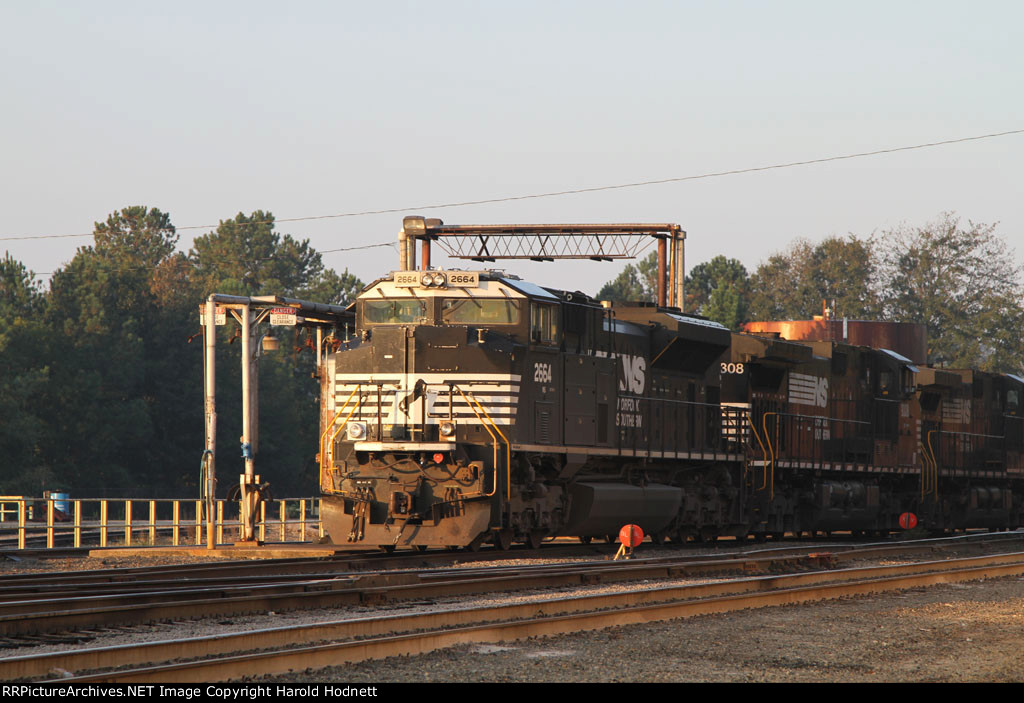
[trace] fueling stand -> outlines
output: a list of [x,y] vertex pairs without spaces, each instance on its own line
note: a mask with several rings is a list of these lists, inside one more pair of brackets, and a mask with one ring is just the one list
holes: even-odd
[[[307,327],[316,331],[316,366],[319,371],[324,355],[325,329],[340,329],[352,322],[354,316],[343,306],[326,304],[275,296],[243,296],[212,294],[199,309],[205,344],[204,383],[205,449],[203,453],[201,497],[206,506],[207,549],[216,549],[214,510],[216,482],[215,471],[216,447],[216,327],[227,324],[228,313],[240,325],[242,396],[242,433],[240,440],[244,468],[237,487],[230,492],[240,500],[241,540],[236,544],[250,546],[258,544],[255,534],[255,518],[265,488],[255,470],[255,461],[258,451],[258,363],[261,352],[277,350],[277,340],[273,333],[273,327]],[[267,330],[261,337],[259,333],[263,323],[267,323]]]

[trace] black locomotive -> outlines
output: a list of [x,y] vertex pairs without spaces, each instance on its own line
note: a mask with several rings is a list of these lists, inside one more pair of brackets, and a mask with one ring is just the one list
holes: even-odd
[[322,518],[333,542],[385,547],[538,544],[547,536],[605,537],[634,522],[657,541],[841,530],[887,532],[899,529],[900,515],[913,513],[927,529],[1017,527],[1024,512],[1024,379],[975,371],[929,368],[893,351],[835,341],[790,341],[771,334],[739,334],[668,305],[603,303],[583,294],[540,287],[499,271],[397,271],[368,285],[355,302],[355,335],[339,343],[322,368],[321,443]]

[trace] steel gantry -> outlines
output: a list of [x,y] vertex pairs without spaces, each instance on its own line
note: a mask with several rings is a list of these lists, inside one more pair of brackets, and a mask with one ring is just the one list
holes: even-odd
[[585,259],[600,261],[634,258],[651,244],[652,237],[657,243],[658,261],[658,305],[683,308],[685,260],[684,247],[686,234],[679,225],[666,223],[572,224],[446,225],[439,219],[410,216],[403,219],[403,228],[399,234],[401,271],[411,271],[417,268],[415,242],[421,243],[421,269],[428,269],[431,264],[431,245],[434,241],[449,257],[477,261],[520,259],[542,261]]

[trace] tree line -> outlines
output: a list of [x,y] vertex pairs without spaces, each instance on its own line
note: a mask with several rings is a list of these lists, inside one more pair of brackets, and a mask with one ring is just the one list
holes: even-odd
[[[1022,271],[1007,243],[996,233],[996,225],[965,222],[953,213],[945,213],[921,226],[905,226],[867,236],[831,236],[815,244],[800,238],[784,251],[771,255],[751,273],[738,260],[721,255],[693,267],[685,278],[685,311],[696,312],[737,331],[745,322],[759,320],[805,320],[821,314],[824,300],[839,318],[923,323],[927,328],[929,364],[956,368],[973,368],[1021,375],[1024,371],[1024,342],[1020,339],[1024,320]],[[635,265],[629,265],[597,293],[600,299],[654,301],[656,293],[656,254],[652,254]]]
[[[216,229],[196,238],[187,253],[177,250],[178,236],[169,215],[153,207],[127,207],[94,224],[94,244],[79,248],[71,261],[52,274],[48,288],[7,252],[0,267],[0,494],[40,495],[42,490],[64,490],[81,497],[127,496],[182,497],[197,496],[203,440],[203,347],[197,306],[210,294],[278,295],[344,305],[363,285],[347,270],[340,274],[322,264],[321,255],[307,242],[277,231],[271,212],[259,211],[222,220]],[[257,470],[262,466],[277,495],[308,495],[318,484],[314,457],[318,434],[317,384],[311,380],[312,355],[295,344],[289,350],[260,358],[261,434]],[[220,494],[237,479],[231,462],[241,434],[240,344],[232,344],[237,323],[219,328],[217,385]]]
[[[203,439],[203,348],[197,307],[209,294],[278,295],[336,304],[348,303],[364,285],[352,273],[330,270],[309,242],[278,232],[271,212],[240,213],[195,239],[187,252],[178,250],[178,236],[169,214],[152,207],[126,207],[95,224],[93,245],[79,248],[71,261],[52,274],[48,287],[8,253],[0,262],[0,494],[38,495],[44,490],[64,490],[81,497],[188,497],[197,495]],[[930,361],[936,364],[1024,374],[1024,357],[1021,271],[994,225],[969,223],[949,213],[921,227],[907,227],[866,237],[829,237],[818,243],[800,240],[785,251],[772,255],[750,274],[738,260],[721,256],[693,267],[686,279],[686,308],[735,329],[748,320],[807,319],[821,312],[822,300],[834,300],[837,317],[921,322],[928,327]],[[311,380],[312,351],[296,338],[260,358],[260,444],[256,467],[278,495],[308,495],[317,486],[318,385]],[[241,436],[240,345],[233,343],[237,323],[220,328],[218,346],[218,471],[221,495],[241,471]],[[653,255],[627,267],[597,294],[604,300],[654,300],[656,265]]]

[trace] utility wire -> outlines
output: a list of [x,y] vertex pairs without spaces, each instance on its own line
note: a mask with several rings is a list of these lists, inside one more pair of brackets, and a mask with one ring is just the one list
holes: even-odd
[[[391,243],[383,243],[318,251],[316,253],[320,254],[358,250],[380,247],[391,247],[397,249],[397,243],[389,242]],[[227,263],[234,264],[251,265],[273,260],[278,257],[258,257],[250,259],[216,259],[215,263],[220,264]],[[122,266],[112,267],[116,271],[149,270],[157,268],[149,265],[139,265],[137,266]],[[52,275],[57,272],[30,272],[36,277]],[[186,254],[184,259],[189,260]]]
[[[237,223],[252,225],[320,220],[438,209],[546,198],[674,183],[759,172],[888,154],[1013,135],[1024,133],[1024,128],[1007,131],[885,149],[768,165],[685,176],[531,194],[466,201],[350,212],[326,215],[284,218],[259,222]],[[92,232],[79,234],[2,237],[0,241],[82,237],[93,236]],[[197,225],[176,227],[175,230],[209,229],[219,225]]]

